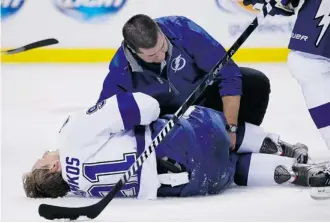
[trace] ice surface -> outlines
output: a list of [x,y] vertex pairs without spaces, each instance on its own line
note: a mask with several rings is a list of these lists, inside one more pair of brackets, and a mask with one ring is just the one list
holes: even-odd
[[[55,140],[55,135],[69,112],[92,105],[97,99],[102,86],[103,79],[107,73],[107,64],[82,65],[61,65],[55,64],[33,65],[12,65],[6,64],[2,66],[1,79],[2,114],[1,169],[1,203],[2,221],[42,221],[37,212],[39,204],[46,203],[64,206],[79,206],[90,205],[99,199],[70,198],[56,199],[29,199],[25,197],[21,181],[23,173],[29,170],[34,162],[46,149],[53,148]],[[238,221],[330,221],[330,201],[314,201],[309,196],[309,190],[291,186],[276,186],[264,188],[233,188],[220,195],[206,197],[178,199],[161,199],[154,201],[141,201],[133,199],[117,199],[112,202],[97,219],[103,221]],[[306,109],[300,89],[295,80],[291,77],[285,64],[241,64],[259,69],[267,74],[271,81],[272,91],[268,112],[262,126],[272,132],[279,133],[282,139],[292,143],[299,141],[308,145],[310,149],[310,155],[315,160],[330,160],[330,154],[314,126]]]

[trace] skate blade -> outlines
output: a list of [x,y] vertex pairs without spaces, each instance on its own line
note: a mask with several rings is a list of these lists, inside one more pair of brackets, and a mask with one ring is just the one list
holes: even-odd
[[330,199],[330,187],[312,187],[310,195],[312,199],[317,200],[326,200]]

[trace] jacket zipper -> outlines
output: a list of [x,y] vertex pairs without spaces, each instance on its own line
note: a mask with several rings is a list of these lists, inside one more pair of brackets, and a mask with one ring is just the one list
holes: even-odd
[[179,92],[171,82],[170,81],[168,76],[169,91],[170,93],[172,88],[172,90],[173,90],[176,95],[177,95],[181,94]]
[[177,95],[181,94],[180,93],[170,81],[171,80],[167,80],[158,76],[150,74],[146,74],[148,75],[156,77],[160,84],[163,84],[165,81],[169,86],[169,92],[172,92],[173,89],[173,92]]
[[[170,93],[172,89],[173,90],[176,96],[177,94],[177,97],[180,93],[179,92],[171,82],[169,77],[167,74],[167,80],[169,81],[167,81],[169,85],[169,91]],[[164,68],[168,70],[166,70],[168,75],[169,71],[168,73],[169,70],[169,66],[167,66]],[[167,61],[169,62],[171,60],[171,56],[170,56]],[[162,70],[161,71],[162,73]],[[161,73],[160,74],[161,76]]]
[[156,77],[160,84],[163,84],[164,82],[168,83],[169,87],[169,92],[172,92],[173,89],[173,92],[177,95],[181,94],[179,92],[175,87],[170,81],[171,80],[167,80],[160,77]]
[[164,82],[160,77],[156,77],[157,79],[160,83],[161,84],[165,83]]

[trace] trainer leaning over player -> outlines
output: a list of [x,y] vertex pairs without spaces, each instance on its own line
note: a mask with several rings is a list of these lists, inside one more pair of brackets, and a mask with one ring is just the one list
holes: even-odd
[[[98,101],[106,99],[122,91],[135,92],[143,92],[157,99],[161,108],[161,115],[175,113],[178,109],[207,74],[225,54],[225,49],[201,27],[186,17],[180,16],[172,16],[159,18],[154,20],[148,16],[139,14],[132,17],[125,23],[122,31],[124,40],[109,65],[109,72],[103,83],[103,88]],[[262,72],[249,68],[239,67],[231,60],[220,72],[212,85],[208,87],[205,93],[195,104],[200,105],[224,112],[227,123],[226,127],[231,141],[231,149],[235,149],[237,127],[238,123],[248,122],[257,125],[262,123],[268,105],[270,90],[270,84],[268,79]]]

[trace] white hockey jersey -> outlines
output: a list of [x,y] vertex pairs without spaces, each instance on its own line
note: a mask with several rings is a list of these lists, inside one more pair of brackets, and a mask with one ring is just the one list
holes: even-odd
[[[152,122],[157,119],[160,113],[160,108],[157,100],[143,93],[122,93],[100,102],[91,108],[71,114],[65,122],[59,132],[58,144],[60,153],[60,160],[62,167],[62,174],[63,178],[70,186],[70,194],[86,196],[105,196],[119,180],[122,175],[134,163],[136,159],[151,142],[151,133],[148,125]],[[157,175],[156,160],[155,153],[152,153],[140,169],[136,175],[131,177],[129,181],[116,196],[136,196],[141,199],[154,199],[157,195],[157,190],[160,185]],[[133,127],[139,125],[145,126],[142,132],[138,133]]]

